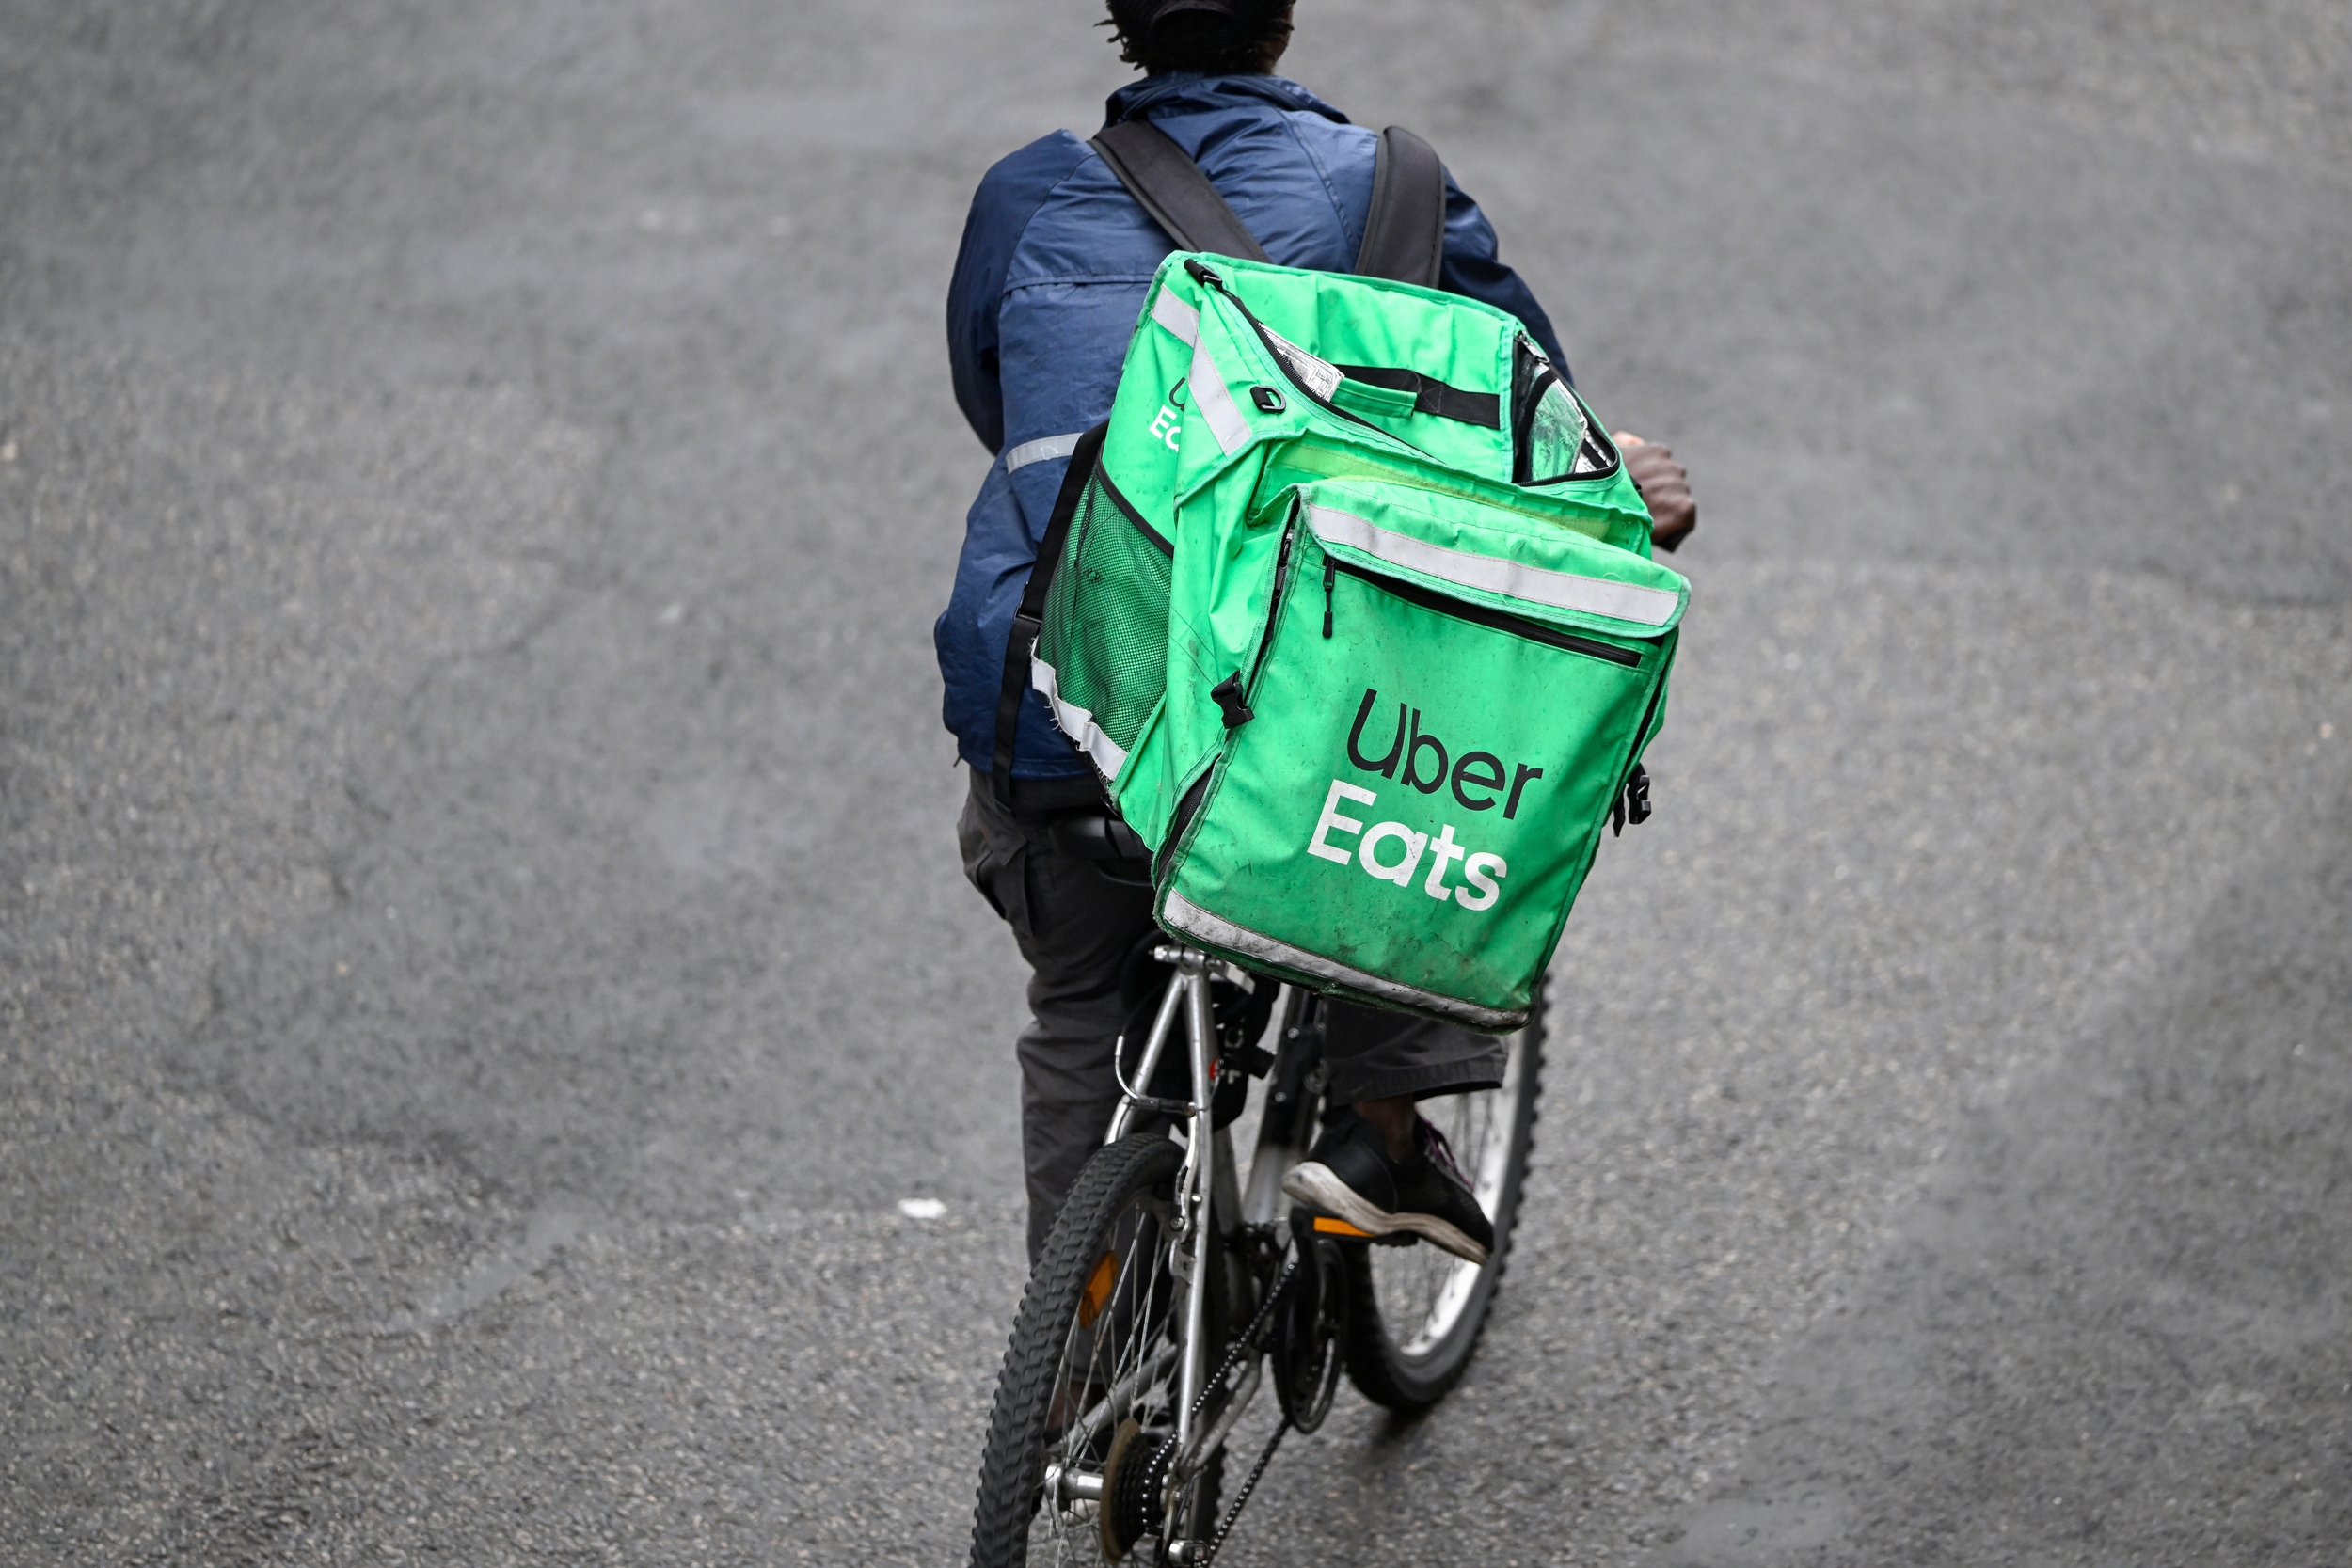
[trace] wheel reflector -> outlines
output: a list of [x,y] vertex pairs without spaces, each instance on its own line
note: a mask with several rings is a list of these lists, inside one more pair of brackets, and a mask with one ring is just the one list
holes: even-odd
[[1090,1327],[1109,1300],[1117,1276],[1117,1258],[1115,1253],[1106,1251],[1099,1258],[1085,1285],[1078,1308],[1080,1326]]

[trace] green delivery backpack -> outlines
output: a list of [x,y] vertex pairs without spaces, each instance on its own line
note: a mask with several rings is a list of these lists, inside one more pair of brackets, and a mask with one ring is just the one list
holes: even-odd
[[1520,1025],[1610,818],[1648,815],[1639,757],[1657,730],[1689,585],[1650,557],[1648,515],[1604,428],[1508,313],[1407,282],[1292,269],[1233,256],[1177,252],[1159,268],[1127,354],[1110,419],[1078,443],[1013,637],[1007,696],[1025,673],[1097,770],[1118,813],[1152,851],[1157,923],[1207,950],[1330,995],[1502,1033]]

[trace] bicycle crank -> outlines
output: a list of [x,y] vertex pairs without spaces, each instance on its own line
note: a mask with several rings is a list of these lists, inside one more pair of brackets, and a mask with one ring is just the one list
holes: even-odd
[[1311,1433],[1319,1427],[1330,1406],[1341,1369],[1340,1346],[1344,1334],[1347,1294],[1343,1258],[1338,1243],[1315,1230],[1311,1217],[1303,1208],[1292,1211],[1295,1266],[1278,1319],[1272,1353],[1278,1395],[1284,1417],[1301,1433]]

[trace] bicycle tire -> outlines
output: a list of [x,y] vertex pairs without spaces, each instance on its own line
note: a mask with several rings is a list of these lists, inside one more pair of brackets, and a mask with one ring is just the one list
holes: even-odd
[[[1133,1135],[1098,1151],[1083,1168],[1051,1230],[1024,1294],[999,1377],[983,1453],[970,1561],[974,1568],[1022,1568],[1029,1562],[1033,1521],[1040,1513],[1052,1408],[1089,1281],[1110,1246],[1116,1228],[1140,1196],[1172,1200],[1173,1184],[1184,1148],[1161,1132]],[[1193,1483],[1190,1513],[1195,1520],[1216,1521],[1222,1469],[1220,1450]],[[1225,1312],[1213,1288],[1212,1348],[1224,1338]],[[1073,1554],[1076,1561],[1102,1561],[1098,1548],[1086,1547]],[[1066,1540],[1082,1540],[1074,1526]]]
[[[1373,1243],[1350,1242],[1342,1250],[1349,1297],[1343,1358],[1350,1381],[1369,1401],[1398,1412],[1416,1412],[1435,1404],[1460,1381],[1475,1350],[1506,1268],[1537,1118],[1545,1037],[1546,988],[1539,983],[1525,1027],[1514,1037],[1511,1074],[1503,1088],[1482,1093],[1507,1099],[1497,1106],[1508,1135],[1488,1215],[1496,1234],[1488,1261],[1470,1276],[1455,1272],[1449,1280],[1470,1279],[1467,1292],[1441,1331],[1418,1343],[1419,1335],[1401,1333],[1393,1310],[1384,1313],[1378,1274],[1384,1268],[1438,1266],[1447,1257],[1424,1242],[1404,1249],[1376,1248]],[[1452,1259],[1455,1271],[1471,1271],[1470,1264]],[[1481,1175],[1466,1158],[1465,1168],[1477,1180]]]

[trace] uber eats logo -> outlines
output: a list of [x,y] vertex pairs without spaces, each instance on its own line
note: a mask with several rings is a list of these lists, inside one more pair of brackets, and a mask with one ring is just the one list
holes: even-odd
[[1161,441],[1171,451],[1180,451],[1181,412],[1186,405],[1184,392],[1187,377],[1179,379],[1171,388],[1168,395],[1168,402],[1161,405],[1149,428],[1152,436]]
[[[1403,765],[1402,782],[1427,795],[1449,784],[1449,754],[1446,746],[1432,733],[1421,730],[1421,712],[1398,702],[1394,731],[1386,754],[1375,761],[1361,745],[1377,699],[1377,690],[1367,689],[1348,736],[1347,756],[1354,766],[1385,778],[1397,778],[1400,759]],[[1504,787],[1504,766],[1499,756],[1474,750],[1453,760],[1450,780],[1453,796],[1466,809],[1476,813],[1491,809],[1497,804],[1493,792]],[[1543,769],[1521,765],[1513,768],[1503,810],[1504,820],[1515,818],[1525,785],[1543,776]],[[1425,760],[1429,767],[1425,778],[1422,772]]]
[[[1355,864],[1373,877],[1405,887],[1412,886],[1426,853],[1429,863],[1421,888],[1428,896],[1477,911],[1493,906],[1508,868],[1502,857],[1456,843],[1454,825],[1444,823],[1437,839],[1400,821],[1379,821],[1367,828],[1363,819],[1342,814],[1343,803],[1376,806],[1376,791],[1333,779],[1307,852],[1338,864]],[[1430,796],[1447,788],[1462,809],[1477,814],[1501,807],[1504,820],[1514,819],[1527,786],[1543,777],[1542,768],[1506,763],[1494,753],[1472,750],[1454,756],[1435,733],[1421,728],[1422,713],[1400,701],[1385,753],[1375,757],[1366,750],[1366,730],[1385,728],[1373,719],[1379,694],[1367,689],[1346,741],[1346,755],[1355,768]],[[1356,837],[1354,851],[1334,841],[1335,834]],[[1461,862],[1461,883],[1449,884],[1454,862]]]

